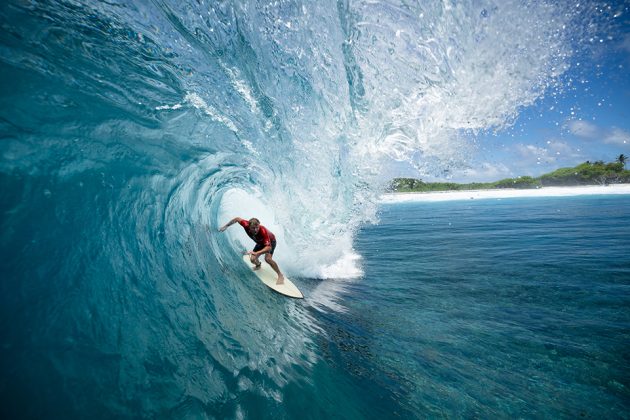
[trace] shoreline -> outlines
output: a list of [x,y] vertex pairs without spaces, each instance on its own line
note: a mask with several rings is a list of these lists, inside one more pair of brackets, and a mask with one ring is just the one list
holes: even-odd
[[630,184],[611,184],[613,185],[602,186],[598,185],[588,186],[552,187],[545,187],[533,189],[498,189],[476,190],[441,191],[431,192],[406,192],[386,193],[381,196],[379,201],[381,204],[407,202],[426,202],[447,201],[481,199],[496,199],[530,197],[555,197],[589,195],[607,195],[630,194]]

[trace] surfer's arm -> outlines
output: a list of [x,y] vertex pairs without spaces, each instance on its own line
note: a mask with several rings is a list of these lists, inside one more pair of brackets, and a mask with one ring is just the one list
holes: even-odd
[[220,228],[219,229],[220,233],[221,232],[225,231],[228,227],[235,223],[240,223],[243,219],[239,217],[235,217],[226,224]]

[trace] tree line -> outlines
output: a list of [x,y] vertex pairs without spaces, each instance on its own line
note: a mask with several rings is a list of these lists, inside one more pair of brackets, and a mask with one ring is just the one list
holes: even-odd
[[627,157],[622,154],[613,162],[606,163],[602,161],[592,162],[588,161],[571,168],[561,168],[538,177],[522,176],[515,178],[508,178],[493,182],[481,183],[424,182],[420,179],[410,178],[396,178],[391,182],[389,190],[393,192],[421,192],[482,189],[499,189],[506,188],[529,189],[550,186],[570,186],[603,185],[626,183],[630,183],[630,170],[625,169]]

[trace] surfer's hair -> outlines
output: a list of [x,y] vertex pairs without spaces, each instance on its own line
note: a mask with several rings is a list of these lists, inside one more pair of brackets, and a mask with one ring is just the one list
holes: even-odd
[[255,218],[251,218],[249,221],[250,226],[251,225],[253,224],[255,226],[260,225],[260,223],[259,219]]

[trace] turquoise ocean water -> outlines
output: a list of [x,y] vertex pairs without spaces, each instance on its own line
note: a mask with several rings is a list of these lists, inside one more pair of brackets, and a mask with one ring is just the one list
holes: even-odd
[[[364,275],[356,279],[294,279],[307,298],[296,302],[271,292],[240,268],[224,278],[225,288],[248,294],[247,301],[222,302],[217,317],[228,310],[234,318],[233,332],[253,335],[245,341],[207,334],[209,319],[169,302],[167,306],[180,321],[157,326],[147,319],[126,321],[152,328],[130,338],[119,334],[109,353],[95,341],[106,327],[99,322],[116,322],[117,328],[126,327],[117,312],[102,320],[91,318],[101,312],[92,308],[88,330],[72,330],[74,324],[56,326],[67,335],[45,334],[56,318],[41,320],[41,332],[28,322],[42,310],[52,311],[45,302],[53,292],[51,287],[38,306],[16,310],[4,320],[3,373],[3,411],[15,417],[34,415],[111,416],[299,418],[627,418],[630,398],[630,360],[628,350],[630,325],[630,196],[592,196],[390,204],[381,208],[380,224],[362,229],[355,238]],[[151,312],[163,306],[147,293],[123,311],[133,312],[138,305]],[[212,354],[244,365],[232,371],[220,367]],[[248,311],[263,318],[250,325],[237,324]],[[177,346],[169,330],[179,330],[184,344]],[[184,303],[190,291],[170,291]],[[213,295],[199,305],[216,305]],[[141,357],[140,368],[127,364]],[[5,305],[19,300],[5,295]],[[190,337],[193,332],[201,334],[201,342]],[[76,312],[75,323],[84,315]]]
[[356,287],[348,300],[354,324],[370,326],[359,341],[366,340],[372,354],[405,391],[402,405],[420,417],[527,418],[624,418],[628,416],[630,358],[627,345],[630,334],[630,197],[591,196],[559,198],[536,198],[400,204],[384,207],[381,225],[362,231],[358,238],[359,249],[364,250],[367,280]]
[[[0,6],[0,418],[225,418],[628,417],[628,199],[624,197],[468,201],[454,203],[379,205],[388,170],[404,165],[424,175],[443,176],[476,152],[475,134],[507,127],[526,109],[546,95],[561,94],[571,87],[567,71],[592,56],[588,40],[605,32],[601,22],[616,11],[588,1],[577,7],[570,1],[251,1],[9,0]],[[222,235],[216,229],[234,216],[257,217],[278,236],[277,261],[307,296],[303,301],[288,300],[269,291],[252,276],[238,254],[251,243],[234,227]]]

